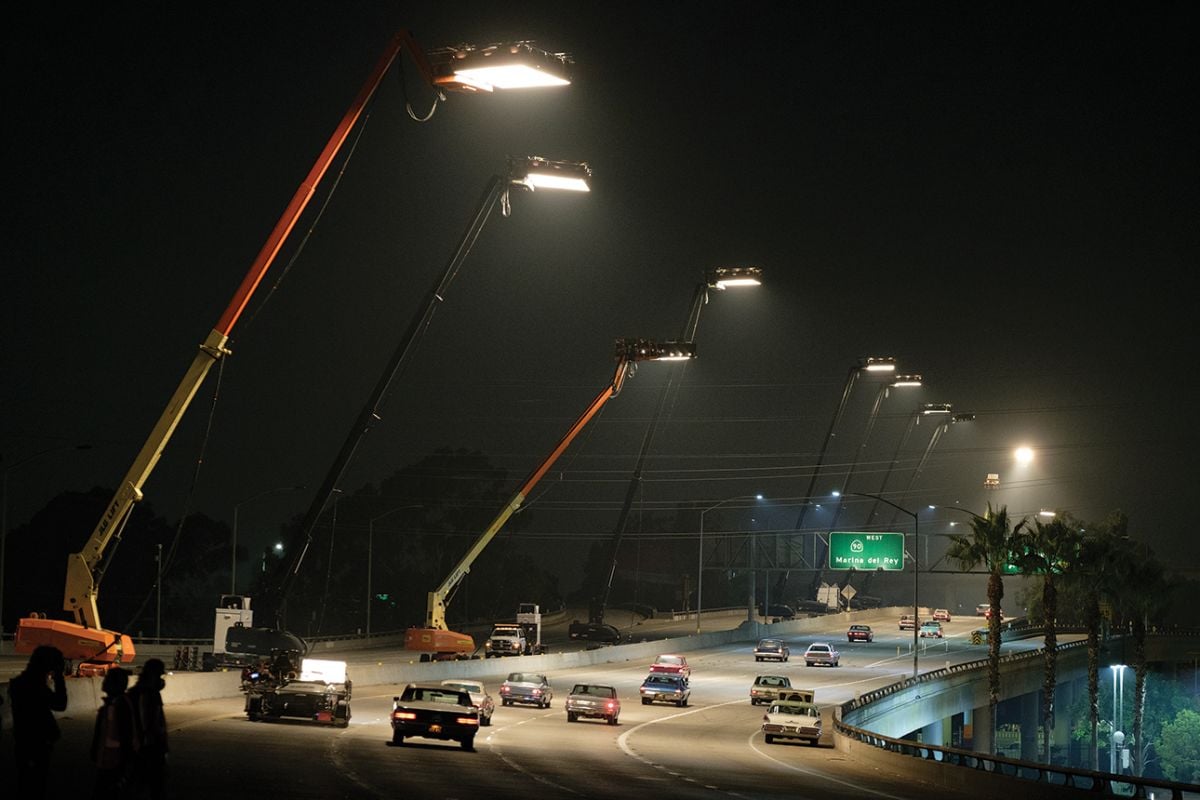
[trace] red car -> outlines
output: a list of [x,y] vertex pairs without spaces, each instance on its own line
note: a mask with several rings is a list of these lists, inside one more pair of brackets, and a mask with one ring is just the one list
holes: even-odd
[[861,624],[850,625],[847,631],[847,640],[850,642],[858,641],[873,642],[873,632],[870,626]]
[[666,654],[657,656],[655,661],[649,668],[650,674],[660,674],[677,675],[686,679],[690,679],[690,668],[685,657],[680,655]]

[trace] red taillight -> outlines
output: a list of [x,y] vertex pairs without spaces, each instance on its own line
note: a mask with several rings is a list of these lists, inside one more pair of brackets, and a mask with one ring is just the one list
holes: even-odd
[[478,725],[479,723],[478,719],[473,717],[461,717],[456,719],[456,723],[462,725]]
[[394,711],[392,715],[393,719],[415,720],[417,715],[413,712]]
[[609,701],[606,705],[607,709],[611,710],[615,707],[615,703],[611,701]]

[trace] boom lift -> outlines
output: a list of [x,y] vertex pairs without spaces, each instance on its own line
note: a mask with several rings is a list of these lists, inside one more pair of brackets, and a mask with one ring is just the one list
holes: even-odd
[[634,373],[639,362],[685,360],[695,358],[695,347],[689,342],[670,341],[659,343],[644,339],[617,339],[615,356],[617,364],[612,381],[602,389],[551,452],[525,480],[514,495],[437,588],[427,595],[427,609],[424,627],[407,629],[405,639],[405,649],[422,652],[422,660],[464,657],[476,650],[473,638],[469,635],[451,631],[446,624],[446,608],[457,586],[469,572],[474,562],[507,521],[521,506],[531,491],[578,434],[605,404],[619,393],[626,378]]
[[[106,565],[105,554],[114,540],[118,542],[135,504],[144,499],[142,490],[187,409],[214,363],[231,352],[227,346],[233,327],[305,209],[320,182],[385,75],[404,49],[408,50],[426,84],[443,100],[442,91],[474,92],[539,85],[561,85],[570,82],[563,76],[567,56],[540,50],[525,42],[479,48],[466,45],[432,51],[427,55],[407,30],[401,30],[393,37],[267,239],[214,329],[209,333],[82,550],[68,557],[63,606],[74,621],[51,620],[37,613],[20,620],[14,638],[16,653],[31,653],[39,644],[58,647],[68,661],[79,661],[79,674],[103,672],[115,664],[132,662],[136,653],[130,636],[102,628],[97,602],[98,590]],[[519,72],[515,82],[509,77]]]

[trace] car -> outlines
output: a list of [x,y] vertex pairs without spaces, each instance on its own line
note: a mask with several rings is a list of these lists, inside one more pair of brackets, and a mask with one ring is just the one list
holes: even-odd
[[568,634],[570,639],[579,639],[606,644],[618,644],[621,640],[621,632],[614,626],[606,623],[586,622],[575,620],[568,625]]
[[873,631],[869,625],[861,624],[851,624],[847,630],[847,640],[850,642],[858,641],[873,642],[874,637]]
[[473,743],[479,727],[479,713],[474,706],[470,694],[462,690],[432,683],[411,683],[406,685],[401,695],[394,697],[390,720],[392,728],[392,746],[402,746],[406,737],[418,737],[459,742],[463,750],[474,751]]
[[788,661],[790,654],[790,650],[786,643],[781,639],[775,638],[760,639],[754,651],[756,661],[759,662],[766,660],[776,660],[784,662]]
[[944,638],[942,626],[940,622],[934,620],[930,620],[922,624],[919,630],[919,636],[923,638],[927,637]]
[[792,688],[790,680],[787,676],[771,675],[758,675],[750,687],[749,697],[752,705],[757,705],[761,703],[769,704],[777,700],[781,692]]
[[909,614],[905,614],[900,617],[898,628],[901,630],[913,630],[918,629],[922,621],[913,615]]
[[639,689],[642,705],[649,705],[654,702],[669,702],[681,707],[687,706],[690,698],[690,690],[688,680],[680,676],[652,673],[647,676]]
[[494,711],[494,699],[487,691],[484,685],[481,681],[465,679],[447,679],[442,681],[441,685],[466,691],[470,694],[472,703],[479,713],[480,726],[491,726],[492,718]]
[[765,608],[760,604],[758,608],[760,615],[766,617],[777,618],[781,620],[792,620],[795,616],[795,611],[791,606],[784,604],[771,604]]
[[947,623],[951,622],[951,614],[948,609],[943,609],[939,608],[934,610],[932,614],[932,619],[939,622],[943,622]]
[[975,614],[978,616],[985,616],[989,613],[990,605],[989,603],[979,603],[975,608]]
[[507,678],[501,685],[499,690],[502,706],[510,706],[518,703],[535,705],[540,708],[549,708],[553,697],[553,690],[545,675],[538,673],[530,673],[514,672],[508,674]]
[[808,647],[804,655],[806,666],[823,665],[834,667],[839,666],[840,658],[840,653],[830,643],[812,643]]
[[664,654],[658,656],[648,669],[650,673],[676,675],[690,680],[691,672],[685,656],[680,655]]
[[814,746],[818,745],[822,732],[822,722],[819,707],[810,702],[799,702],[787,700],[781,700],[771,704],[763,719],[761,727],[766,744],[771,744],[781,740],[800,740]]
[[582,718],[601,718],[611,725],[618,725],[621,704],[615,688],[608,685],[586,684],[576,684],[568,695],[565,705],[568,722],[575,722]]
[[[984,615],[986,619],[990,620],[992,616],[991,608],[989,607]],[[1000,619],[1002,623],[1005,619],[1005,615],[1002,608],[1000,611]]]

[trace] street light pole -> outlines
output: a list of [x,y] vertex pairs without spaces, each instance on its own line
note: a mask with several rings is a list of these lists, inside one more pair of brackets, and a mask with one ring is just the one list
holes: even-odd
[[54,447],[37,452],[17,461],[0,471],[0,642],[3,637],[3,614],[6,566],[6,548],[8,524],[7,520],[8,512],[8,480],[10,472],[17,467],[42,456],[72,449],[79,450],[91,450],[92,444],[78,444]]
[[703,552],[704,524],[705,515],[710,511],[727,503],[748,499],[763,500],[763,494],[746,495],[729,498],[702,510],[700,515],[697,584],[697,595],[696,610],[697,616],[696,633],[701,634],[702,598]]
[[230,595],[236,594],[236,571],[237,557],[236,559],[239,522],[239,513],[241,505],[267,495],[286,491],[303,490],[306,486],[300,485],[298,486],[282,486],[262,491],[234,505],[233,519],[231,537],[231,582]]
[[394,508],[368,520],[367,582],[366,587],[366,619],[365,634],[369,638],[371,634],[371,610],[373,591],[373,541],[374,525],[376,521],[398,511],[423,507],[419,504]]
[[878,495],[858,492],[843,492],[843,494],[874,499],[890,506],[902,513],[909,515],[913,519],[914,540],[912,554],[913,558],[914,576],[913,603],[914,609],[913,614],[914,622],[912,651],[913,649],[913,679],[917,678],[919,674],[919,653],[918,649],[920,621],[919,608],[919,522],[917,513],[909,510],[889,500]]

